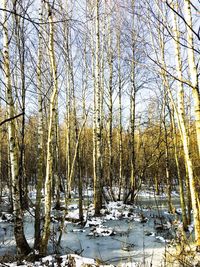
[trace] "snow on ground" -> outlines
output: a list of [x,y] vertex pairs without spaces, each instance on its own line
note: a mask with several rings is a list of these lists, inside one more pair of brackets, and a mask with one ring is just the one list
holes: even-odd
[[[26,267],[24,266],[33,267],[42,267],[47,266],[62,267],[66,266],[83,267],[113,267],[117,265],[108,264],[104,263],[97,259],[97,260],[90,258],[84,257],[74,254],[67,254],[69,255],[64,255],[60,256],[52,255],[42,258],[40,261],[30,262],[26,261],[26,260],[3,264],[1,265],[3,266],[16,267],[16,266],[21,267]],[[154,256],[152,253],[150,259],[148,254],[149,252],[147,249],[146,253],[143,258],[141,262],[136,262],[130,259],[126,260],[125,262],[121,261],[117,266],[122,267],[131,267],[150,266],[157,266],[152,264]],[[163,259],[164,258],[159,258],[160,262],[161,263]]]
[[84,267],[88,266],[89,267],[97,267],[95,266],[101,267],[105,266],[109,267],[113,267],[115,266],[111,265],[102,264],[96,260],[90,258],[82,257],[78,255],[74,254],[67,254],[69,255],[56,256],[52,256],[52,255],[42,258],[41,261],[37,261],[33,263],[29,262],[24,260],[20,262],[6,263],[5,266],[16,267],[16,266],[21,267],[27,266],[32,267],[32,266],[39,267],[49,266],[60,267],[69,266]]

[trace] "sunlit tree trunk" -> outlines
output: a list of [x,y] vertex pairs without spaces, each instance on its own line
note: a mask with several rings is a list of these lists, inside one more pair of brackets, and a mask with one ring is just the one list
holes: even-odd
[[[175,159],[179,184],[180,198],[181,207],[182,211],[183,229],[187,230],[188,219],[187,218],[186,208],[184,194],[184,184],[180,172],[177,147],[177,136],[173,112],[173,114],[171,114],[171,119],[173,130],[173,135]],[[173,29],[175,37],[174,42],[175,49],[176,53],[176,64],[177,72],[179,76],[180,79],[182,76],[181,71],[182,73],[182,64],[180,56],[180,43],[179,45],[180,38],[180,34],[179,36],[177,21],[175,13],[173,16]],[[190,214],[190,201],[191,197],[190,193],[190,189],[189,182],[187,185],[187,181],[186,181],[187,191],[189,204],[188,209],[188,214]],[[180,90],[182,90],[181,86],[179,85],[180,86]],[[187,169],[186,171],[186,177],[187,175]],[[187,217],[190,218],[190,215]],[[188,180],[187,176],[186,180]]]
[[[42,86],[42,34],[39,30],[38,50],[38,54],[37,73],[37,80],[38,86],[37,84],[38,98],[38,144],[37,171],[36,193],[35,215],[35,240],[34,247],[38,250],[41,236],[41,199],[42,195],[43,179],[43,162],[44,158],[43,151],[44,147],[43,146],[43,134],[44,136],[43,129],[44,125],[43,124],[43,107]],[[41,3],[40,12],[40,21],[42,21],[42,5]]]
[[[199,155],[200,157],[200,96],[198,80],[198,75],[197,66],[195,62],[194,45],[192,28],[193,28],[192,18],[191,11],[191,1],[189,0],[184,0],[184,9],[185,19],[187,23],[187,41],[188,61],[190,74],[191,80],[194,103],[195,120],[196,130],[197,140]],[[199,240],[199,244],[200,246],[200,242]]]
[[179,33],[176,20],[176,16],[174,13],[174,36],[175,34],[174,43],[175,47],[176,63],[177,75],[179,80],[177,81],[178,89],[178,112],[180,123],[180,128],[182,139],[184,151],[188,174],[191,194],[193,213],[194,222],[195,236],[197,248],[200,249],[200,219],[198,201],[198,195],[196,182],[193,170],[193,166],[191,156],[189,145],[189,139],[190,141],[186,127],[185,118],[184,97],[184,91],[183,84],[181,81],[183,80],[182,73],[182,64],[180,55],[179,34]]
[[[27,254],[30,252],[30,248],[27,242],[24,234],[23,215],[20,198],[19,174],[18,153],[19,152],[17,147],[15,134],[16,130],[15,120],[8,121],[8,123],[9,152],[10,156],[11,170],[12,189],[13,203],[14,225],[14,232],[17,248],[19,254]],[[7,114],[8,118],[14,117],[15,113],[14,101],[13,98],[12,93],[11,74],[10,67],[9,44],[9,40],[7,24],[8,19],[7,12],[5,11],[3,14],[3,53],[5,77],[6,92],[7,108]],[[7,1],[5,0],[3,2],[3,6],[5,10],[7,9]]]
[[45,213],[43,230],[40,247],[40,252],[42,255],[46,254],[47,250],[48,241],[50,236],[50,219],[51,211],[52,189],[52,172],[53,156],[52,149],[53,135],[52,137],[53,131],[53,122],[55,114],[55,110],[56,98],[58,90],[57,72],[57,68],[55,59],[54,44],[54,26],[51,7],[49,3],[50,2],[46,2],[46,6],[48,14],[49,30],[49,47],[48,47],[50,62],[51,69],[53,77],[53,89],[52,93],[50,97],[49,114],[48,136],[47,143],[47,157],[46,166],[45,189],[45,199],[44,197]]

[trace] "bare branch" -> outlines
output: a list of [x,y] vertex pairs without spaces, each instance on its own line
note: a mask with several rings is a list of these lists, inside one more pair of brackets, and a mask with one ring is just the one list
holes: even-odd
[[190,29],[198,39],[199,41],[200,39],[200,35],[195,31],[194,30],[189,24],[188,26],[188,24],[184,17],[173,8],[167,0],[166,1],[166,3],[169,8],[178,16],[182,19],[188,28],[190,28]]
[[9,118],[6,119],[0,122],[0,126],[1,126],[7,122],[8,122],[17,118],[25,114],[24,113],[24,112],[21,113],[13,117]]

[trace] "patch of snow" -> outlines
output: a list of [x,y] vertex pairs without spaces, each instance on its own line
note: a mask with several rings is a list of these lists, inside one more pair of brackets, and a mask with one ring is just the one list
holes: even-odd
[[138,267],[142,265],[140,263],[130,262],[125,262],[127,263],[122,263],[121,262],[120,267]]
[[102,224],[103,223],[103,219],[97,218],[91,218],[89,219],[88,219],[85,225],[85,229],[86,228],[94,226],[98,226]]
[[85,232],[87,230],[81,229],[72,229],[72,232]]
[[104,236],[104,237],[109,236],[117,234],[116,233],[113,229],[109,227],[109,228],[105,226],[101,225],[99,227],[95,227],[92,229],[91,230],[89,234],[87,235],[89,236],[93,236],[97,237]]
[[180,208],[176,208],[176,213],[181,214],[182,214],[182,209]]
[[4,212],[2,212],[2,214],[0,218],[0,222],[10,222],[8,223],[13,222],[13,214],[8,213]]
[[169,243],[170,241],[166,239],[165,239],[161,236],[156,236],[156,238],[155,236],[156,240],[162,243]]
[[80,267],[82,266],[91,265],[95,266],[95,262],[96,263],[94,259],[83,257],[80,256],[75,254],[71,254],[70,256],[69,254],[68,260],[69,258],[69,257],[73,259],[75,262],[75,266],[77,267],[81,266]]
[[192,224],[190,225],[188,225],[188,230],[191,234],[192,233],[194,229],[194,225]]
[[42,258],[42,262],[48,262],[46,261],[52,262],[53,261],[53,257],[54,256],[50,255]]

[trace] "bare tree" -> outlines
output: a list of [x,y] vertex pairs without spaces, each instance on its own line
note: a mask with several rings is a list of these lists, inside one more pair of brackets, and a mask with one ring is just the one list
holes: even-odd
[[[9,152],[10,158],[11,167],[12,187],[13,204],[14,220],[14,231],[18,252],[21,254],[27,254],[31,251],[24,234],[23,213],[20,198],[20,178],[19,174],[18,153],[18,149],[16,141],[16,121],[11,119],[8,123]],[[12,89],[11,76],[10,65],[9,44],[8,25],[7,27],[8,19],[7,13],[5,10],[3,13],[3,38],[4,36],[3,44],[4,48],[3,53],[4,60],[5,78],[6,92],[7,112],[8,118],[13,118],[15,115],[15,109],[14,102],[12,94]],[[3,7],[6,11],[7,7],[7,0],[3,0]]]

